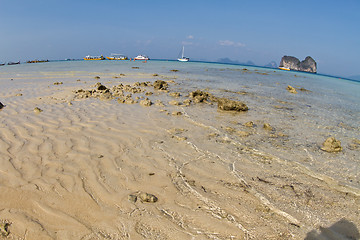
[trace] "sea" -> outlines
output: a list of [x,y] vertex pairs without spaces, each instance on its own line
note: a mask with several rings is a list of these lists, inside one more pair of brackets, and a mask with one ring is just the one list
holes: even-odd
[[[99,81],[105,84],[104,76],[108,76],[107,81],[121,81],[125,78],[111,78],[122,74],[126,76],[137,74],[136,79],[127,78],[126,81],[154,81],[157,77],[149,78],[148,74],[166,76],[164,79],[175,83],[169,86],[171,91],[179,92],[185,97],[191,92],[197,90],[205,91],[217,97],[225,97],[230,99],[244,102],[249,108],[248,112],[234,113],[223,113],[218,111],[215,103],[208,103],[208,108],[201,107],[185,108],[187,118],[196,123],[223,133],[230,139],[236,139],[237,143],[245,148],[253,149],[305,168],[320,178],[325,176],[334,180],[342,185],[360,189],[360,82],[325,75],[252,66],[199,62],[182,62],[162,60],[136,61],[55,61],[43,63],[23,64],[0,67],[0,82],[3,88],[10,86],[20,88],[30,80],[35,81],[61,81],[65,78],[73,78],[75,89],[76,79],[102,76]],[[331,153],[321,150],[322,144],[329,136],[341,141],[342,151],[337,153]],[[250,131],[244,124],[250,121],[254,123],[249,136],[236,137],[231,134],[231,129]],[[286,91],[289,85],[297,90],[296,94]],[[273,128],[269,131],[262,128],[266,123]]]

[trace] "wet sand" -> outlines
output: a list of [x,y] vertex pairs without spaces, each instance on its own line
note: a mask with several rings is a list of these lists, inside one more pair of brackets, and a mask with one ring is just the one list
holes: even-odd
[[[330,235],[345,239],[345,235],[359,237],[360,215],[360,192],[358,188],[341,183],[322,173],[297,162],[290,161],[284,156],[294,154],[291,146],[278,147],[278,154],[258,148],[255,142],[260,140],[274,144],[286,144],[287,135],[277,129],[268,130],[263,127],[266,120],[252,119],[242,113],[219,111],[215,102],[183,104],[190,92],[178,85],[176,77],[135,72],[122,75],[115,73],[92,73],[74,72],[65,74],[61,72],[40,76],[31,74],[12,79],[2,74],[0,100],[5,106],[0,112],[0,237],[12,239],[305,239],[328,239]],[[120,84],[143,90],[131,96],[132,104],[122,103],[115,98],[83,96],[78,91],[95,89],[98,81],[109,89]],[[158,79],[168,82],[168,91],[154,89],[153,84]],[[309,161],[316,161],[317,156],[309,149],[302,150]],[[153,104],[147,107],[139,103],[147,97]],[[134,82],[148,82],[148,86],[134,85]],[[156,198],[144,198],[144,193],[153,194]],[[288,111],[280,106],[271,111]],[[251,126],[244,126],[251,119],[255,123]],[[131,92],[123,91],[125,97]],[[329,158],[335,155],[327,153]]]

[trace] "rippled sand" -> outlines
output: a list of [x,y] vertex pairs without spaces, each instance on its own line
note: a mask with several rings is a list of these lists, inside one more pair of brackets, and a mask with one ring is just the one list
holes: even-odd
[[[236,114],[217,111],[215,104],[193,104],[189,107],[169,105],[168,101],[185,99],[185,93],[178,99],[150,87],[144,88],[155,94],[148,96],[153,102],[159,98],[165,106],[154,105],[147,107],[136,104],[121,104],[114,100],[104,101],[97,99],[76,99],[73,90],[90,89],[98,81],[109,87],[122,83],[131,83],[138,81],[170,80],[170,89],[179,88],[171,77],[139,73],[134,73],[114,79],[112,73],[96,73],[102,79],[94,79],[94,75],[80,72],[64,74],[55,72],[44,76],[30,75],[12,79],[2,74],[0,100],[5,106],[0,112],[0,208],[1,236],[11,239],[301,239],[313,237],[344,236],[342,232],[345,228],[348,236],[357,236],[360,222],[360,191],[356,188],[344,185],[319,172],[315,172],[300,164],[244,144],[244,131],[265,140],[281,138],[282,134],[265,131],[260,120],[252,128],[244,127],[245,121]],[[158,198],[158,202],[133,201],[128,195],[139,196],[140,192],[152,194]],[[305,149],[306,158],[314,160],[313,154]],[[293,154],[290,150],[282,150],[282,155]],[[228,126],[229,119],[238,121]],[[41,108],[42,112],[34,112],[35,107]],[[63,84],[53,85],[60,80]],[[174,111],[183,115],[173,115]],[[207,122],[217,122],[211,125]]]

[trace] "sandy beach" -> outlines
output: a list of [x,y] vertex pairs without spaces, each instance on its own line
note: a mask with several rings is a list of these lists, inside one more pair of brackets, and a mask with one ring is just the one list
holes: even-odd
[[[243,93],[212,89],[210,78],[208,86],[200,89],[191,86],[189,79],[178,76],[186,71],[168,68],[160,70],[168,74],[157,72],[143,72],[141,64],[139,69],[129,67],[126,72],[106,71],[25,71],[20,74],[1,72],[0,77],[0,101],[4,106],[0,111],[0,239],[235,239],[352,239],[359,239],[360,214],[359,154],[358,126],[338,125],[339,121],[328,128],[321,128],[327,134],[312,136],[311,129],[322,123],[312,121],[311,114],[302,123],[310,129],[307,137],[297,125],[299,117],[314,109],[300,104],[294,97],[310,97],[316,93],[297,90],[297,95],[287,91],[286,87],[272,82],[271,88],[281,88],[288,99],[282,99],[272,96],[271,108],[262,109],[251,102],[263,102],[267,94],[251,92],[251,88],[244,88]],[[250,108],[245,112],[223,111],[218,109],[217,102],[210,99],[198,102],[188,94],[197,90],[208,92],[214,96],[244,101]],[[343,151],[339,153],[324,152],[320,148],[322,143],[338,129]],[[259,77],[268,73],[244,70],[238,73]],[[354,161],[357,168],[348,168],[339,162],[343,159]],[[154,87],[155,81],[165,81],[168,87]],[[318,165],[321,158],[330,165]],[[273,119],[288,119],[281,123]],[[309,136],[312,142],[304,143]],[[271,129],[263,128],[268,123]],[[292,86],[300,85],[289,81]]]

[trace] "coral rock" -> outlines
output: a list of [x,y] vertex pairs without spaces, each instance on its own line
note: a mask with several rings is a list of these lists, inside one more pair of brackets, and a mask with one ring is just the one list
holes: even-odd
[[243,102],[231,100],[224,98],[219,98],[218,100],[217,98],[218,104],[218,109],[224,110],[227,111],[247,111],[248,109],[248,107]]
[[338,152],[342,151],[341,142],[333,137],[328,137],[323,144],[322,150],[328,152]]

